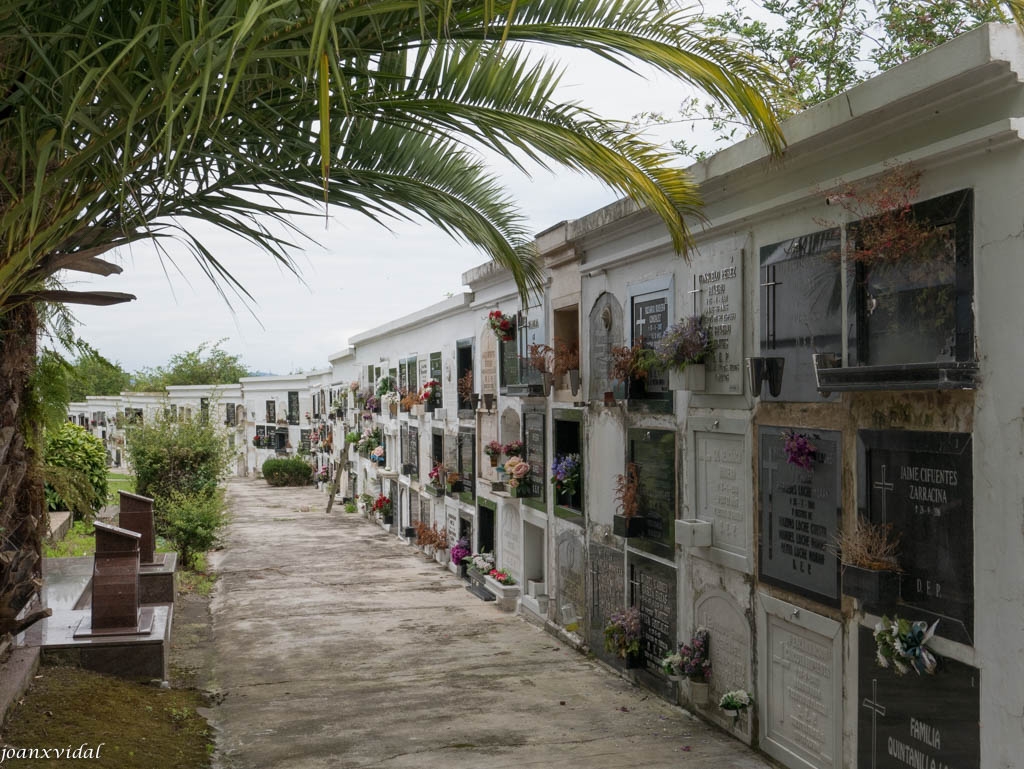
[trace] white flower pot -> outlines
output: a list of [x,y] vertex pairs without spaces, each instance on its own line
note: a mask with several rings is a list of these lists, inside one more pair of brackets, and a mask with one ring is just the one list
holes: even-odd
[[685,519],[675,521],[675,537],[676,543],[685,548],[702,547],[708,547],[712,545],[713,539],[713,526],[712,522],[693,519]]
[[703,392],[706,387],[706,369],[705,364],[689,364],[684,369],[680,370],[673,368],[669,370],[669,385],[671,390],[686,390],[694,392]]

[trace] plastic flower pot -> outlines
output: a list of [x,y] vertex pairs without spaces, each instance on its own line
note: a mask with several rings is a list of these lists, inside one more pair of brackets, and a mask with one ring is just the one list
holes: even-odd
[[645,529],[645,522],[643,518],[639,516],[633,516],[628,518],[617,514],[613,516],[613,533],[617,536],[627,538],[640,537],[644,535]]
[[894,603],[899,596],[899,574],[893,571],[883,570],[872,570],[844,564],[842,574],[842,590],[843,594],[859,599],[864,606]]

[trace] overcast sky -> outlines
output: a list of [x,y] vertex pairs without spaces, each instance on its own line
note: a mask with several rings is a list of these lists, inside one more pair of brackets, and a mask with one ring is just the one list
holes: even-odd
[[[173,263],[144,242],[106,256],[124,267],[123,275],[92,279],[77,273],[66,276],[73,288],[121,291],[137,295],[137,301],[107,308],[71,307],[81,324],[80,335],[104,355],[131,370],[165,364],[172,354],[196,348],[202,342],[228,338],[224,349],[239,355],[251,370],[280,374],[326,367],[328,354],[343,348],[352,335],[463,290],[460,273],[487,260],[477,249],[454,241],[428,224],[397,222],[390,231],[359,216],[335,209],[326,228],[322,215],[302,227],[315,242],[295,253],[301,279],[278,267],[270,257],[211,228],[204,242],[256,298],[247,306],[238,300],[229,308],[183,246],[165,245]],[[686,86],[654,73],[642,78],[593,57],[560,55],[570,66],[562,82],[562,98],[578,100],[608,118],[627,119],[644,109],[673,113],[688,93]],[[616,199],[617,195],[595,180],[558,169],[553,173],[539,169],[528,179],[506,163],[494,166],[527,215],[535,233],[561,221],[580,217]],[[660,128],[655,140],[666,141],[669,131]],[[692,130],[677,126],[672,131]]]

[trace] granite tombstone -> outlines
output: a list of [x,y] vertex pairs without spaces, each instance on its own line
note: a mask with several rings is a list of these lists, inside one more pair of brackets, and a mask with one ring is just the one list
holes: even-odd
[[971,434],[865,430],[858,433],[858,497],[861,515],[874,522],[890,524],[899,536],[900,591],[889,603],[876,608],[879,612],[896,609],[897,603],[912,606],[918,619],[939,620],[937,634],[962,643],[972,644],[974,599],[973,590],[973,502],[972,439]]
[[839,604],[839,563],[831,545],[840,524],[841,508],[841,435],[833,431],[795,430],[803,433],[814,447],[810,470],[789,462],[784,447],[784,437],[790,431],[785,428],[761,426],[759,430],[759,475],[760,521],[759,576],[763,580],[831,605]]

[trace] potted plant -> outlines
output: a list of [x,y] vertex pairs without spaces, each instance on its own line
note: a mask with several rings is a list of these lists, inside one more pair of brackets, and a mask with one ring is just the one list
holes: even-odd
[[493,440],[484,446],[484,453],[489,457],[491,467],[498,467],[499,459],[504,450],[504,446],[500,442]]
[[504,467],[505,472],[508,476],[508,486],[512,495],[518,497],[524,497],[528,495],[528,491],[525,481],[529,474],[531,469],[531,465],[515,455],[506,460]]
[[642,398],[646,391],[646,380],[651,370],[660,364],[656,351],[645,346],[643,338],[639,336],[631,347],[615,346],[611,348],[611,366],[610,377],[627,385],[628,398]]
[[528,352],[528,363],[531,368],[541,374],[543,393],[546,397],[550,395],[554,383],[553,364],[554,349],[548,345],[539,343],[529,345]]
[[455,545],[451,547],[450,554],[450,561],[456,568],[457,573],[461,578],[465,578],[469,560],[472,555],[468,540],[464,537],[458,540]]
[[494,310],[489,313],[488,318],[488,324],[498,340],[502,342],[508,342],[515,340],[515,321],[514,317],[505,315],[499,310]]
[[450,496],[462,490],[462,485],[459,473],[454,471],[449,471],[445,477],[445,485],[446,491]]
[[428,487],[434,495],[439,497],[444,495],[445,479],[448,471],[442,463],[435,463],[428,473],[429,485]]
[[513,440],[503,445],[503,453],[508,457],[522,457],[525,449],[523,442],[520,440]]
[[640,493],[639,469],[637,463],[629,462],[626,467],[626,474],[618,474],[616,482],[615,498],[618,503],[617,509],[622,513],[613,515],[613,531],[615,535],[627,538],[644,536],[644,523],[643,518],[639,516]]
[[567,375],[569,386],[573,395],[577,395],[580,385],[580,374],[579,343],[575,341],[568,341],[555,337],[552,361],[554,378],[562,382]]
[[381,494],[373,501],[372,508],[373,512],[380,517],[385,524],[390,525],[393,521],[393,512],[392,501],[388,496]]
[[687,679],[690,692],[690,699],[693,704],[706,704],[709,696],[709,681],[711,673],[711,665],[709,655],[709,634],[706,628],[699,627],[689,644],[681,644],[679,651],[681,662],[680,669],[683,676]]
[[670,326],[658,343],[657,351],[661,364],[668,368],[670,388],[676,390],[704,391],[706,384],[705,363],[713,351],[713,343],[708,329],[709,323],[707,317],[693,315]]
[[872,523],[859,516],[851,530],[839,532],[836,536],[835,547],[842,565],[842,593],[857,598],[865,607],[893,603],[899,596],[899,575],[901,571],[898,563],[899,547],[899,534],[893,534],[892,525]]
[[438,380],[430,379],[422,387],[419,394],[420,400],[426,410],[434,410],[439,404],[442,385]]
[[514,611],[521,590],[512,575],[506,570],[493,568],[485,575],[484,582],[488,590],[494,594],[496,599],[496,606],[503,611]]
[[475,410],[474,398],[478,399],[473,390],[473,373],[472,369],[468,369],[463,376],[457,380],[457,390],[459,398],[459,404],[460,410]]
[[550,480],[554,486],[556,498],[565,501],[568,505],[575,496],[580,479],[580,455],[576,453],[557,454],[552,463],[551,469],[552,475]]
[[447,565],[449,545],[448,533],[445,528],[438,529],[435,524],[432,530],[432,537],[434,548],[434,556],[436,561],[443,565]]
[[604,647],[606,652],[613,653],[617,657],[626,661],[627,667],[638,667],[642,662],[640,651],[641,631],[641,623],[639,610],[635,606],[613,613],[604,628]]
[[752,700],[748,692],[742,689],[725,692],[720,699],[719,707],[732,715],[734,722],[738,720],[740,715],[752,704]]

